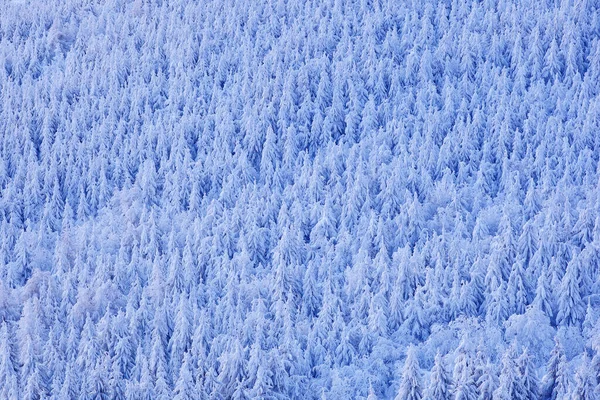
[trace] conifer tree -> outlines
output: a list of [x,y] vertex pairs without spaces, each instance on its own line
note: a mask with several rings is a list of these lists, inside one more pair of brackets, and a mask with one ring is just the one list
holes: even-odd
[[173,390],[173,399],[180,400],[189,400],[196,399],[197,395],[195,391],[195,386],[193,380],[191,360],[190,354],[186,352],[183,357],[182,365],[179,372],[179,376],[176,382],[175,386]]
[[574,256],[573,259],[569,263],[565,274],[562,280],[560,290],[558,302],[557,322],[562,325],[576,325],[581,323],[585,315],[584,312],[584,303],[581,297],[580,288],[580,278],[579,263]]
[[519,371],[521,375],[520,379],[522,384],[523,392],[523,399],[530,400],[539,399],[539,384],[535,368],[532,357],[527,348],[524,348],[522,353],[517,360]]
[[575,400],[595,400],[597,397],[596,390],[596,378],[593,374],[593,371],[590,367],[590,361],[586,354],[575,376],[575,388],[572,397]]
[[498,379],[495,371],[493,366],[488,362],[485,367],[483,373],[479,378],[477,382],[478,388],[478,400],[491,400],[494,398],[494,394],[498,386]]
[[555,338],[555,345],[551,353],[546,366],[546,373],[543,378],[542,383],[542,395],[544,399],[557,400],[567,395],[568,386],[566,366],[567,362],[563,347],[559,340]]
[[395,399],[420,400],[422,397],[422,390],[421,373],[417,357],[416,350],[414,347],[410,347],[408,350],[402,373],[400,385]]
[[2,321],[0,328],[0,381],[5,382],[0,389],[0,393],[7,398],[18,393],[17,376],[18,363],[17,363],[15,343],[11,343],[11,335],[9,335],[8,326],[6,321]]
[[439,352],[435,355],[434,365],[431,371],[429,385],[425,393],[425,399],[431,400],[435,399],[448,400],[452,398],[452,380],[445,366],[443,358]]
[[502,358],[502,367],[499,379],[499,385],[494,394],[494,399],[513,399],[522,398],[525,396],[523,383],[519,368],[517,364],[517,356],[516,344],[514,341],[506,350]]

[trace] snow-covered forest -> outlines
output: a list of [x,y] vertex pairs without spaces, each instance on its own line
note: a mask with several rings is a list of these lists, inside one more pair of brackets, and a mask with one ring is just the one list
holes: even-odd
[[269,0],[1,0],[0,5],[0,399],[332,399],[465,400],[600,399],[600,0]]

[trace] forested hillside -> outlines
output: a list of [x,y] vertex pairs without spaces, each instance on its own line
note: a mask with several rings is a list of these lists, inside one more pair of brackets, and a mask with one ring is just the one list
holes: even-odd
[[600,397],[600,8],[599,0],[404,0],[0,0],[0,399],[343,399],[454,400],[565,399],[592,400]]

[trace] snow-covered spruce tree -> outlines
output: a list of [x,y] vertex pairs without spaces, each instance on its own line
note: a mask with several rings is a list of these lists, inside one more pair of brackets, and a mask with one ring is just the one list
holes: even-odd
[[491,400],[494,398],[494,394],[498,386],[498,377],[493,365],[488,362],[485,367],[483,373],[479,378],[477,382],[478,388],[478,400]]
[[517,364],[519,369],[522,388],[523,398],[529,400],[538,399],[540,390],[535,365],[534,365],[532,356],[526,347],[517,360]]
[[591,367],[589,358],[586,355],[582,361],[580,366],[575,376],[575,387],[572,396],[573,400],[579,400],[586,399],[595,400],[597,396],[596,388],[597,384],[593,369]]
[[468,351],[466,347],[467,339],[463,338],[458,348],[458,353],[455,358],[454,364],[453,377],[454,384],[453,388],[454,394],[454,398],[464,400],[475,399],[477,396],[477,386],[474,367],[471,352]]
[[517,364],[517,359],[518,355],[515,342],[513,342],[505,351],[502,357],[502,365],[499,380],[499,385],[494,394],[494,400],[522,398],[527,396],[523,382],[521,373]]
[[585,315],[585,304],[581,297],[580,288],[580,273],[579,262],[575,255],[569,264],[562,280],[559,294],[557,320],[558,324],[571,325],[576,325],[582,322]]
[[411,346],[408,350],[406,358],[402,370],[400,384],[395,399],[421,400],[422,396],[422,378],[416,352],[416,348]]
[[424,398],[432,400],[435,399],[448,400],[452,398],[452,380],[450,375],[446,368],[443,358],[439,352],[435,356],[434,364],[431,371],[429,382],[429,384],[425,392]]
[[550,399],[552,400],[559,399],[568,394],[569,383],[566,369],[567,365],[566,357],[562,345],[558,339],[555,339],[555,345],[551,353],[546,366],[546,372],[542,380],[542,395],[544,399]]
[[17,343],[13,343],[11,339],[13,336],[9,334],[7,322],[3,321],[0,330],[0,348],[1,352],[0,365],[0,379],[5,383],[0,391],[1,394],[7,398],[18,395],[18,368],[18,364],[16,351],[15,347]]

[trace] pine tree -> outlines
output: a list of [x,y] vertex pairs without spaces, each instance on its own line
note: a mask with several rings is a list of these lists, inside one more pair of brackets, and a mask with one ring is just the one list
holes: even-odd
[[425,399],[432,400],[450,400],[452,397],[452,380],[446,368],[443,358],[439,352],[435,355],[434,365],[431,371],[430,382],[425,394]]
[[506,295],[506,285],[503,281],[500,286],[492,293],[489,303],[487,306],[486,315],[486,322],[489,324],[495,324],[501,326],[509,315],[509,300]]
[[154,386],[154,392],[156,396],[156,399],[165,400],[171,398],[171,390],[169,384],[170,380],[166,373],[163,364],[159,365],[155,374],[156,380]]
[[192,372],[191,358],[189,352],[186,352],[183,357],[183,361],[181,367],[179,371],[179,376],[173,390],[173,400],[192,400],[197,398]]
[[[74,369],[76,367],[71,363],[67,365],[64,380],[62,383],[59,394],[59,398],[64,399],[77,398],[79,395],[79,387],[77,379],[77,374]],[[117,399],[116,395],[114,398]]]
[[154,384],[151,377],[146,359],[144,359],[141,369],[139,385],[140,397],[143,400],[151,400],[157,397],[154,388]]
[[583,321],[584,315],[585,303],[583,302],[580,291],[580,278],[579,263],[574,256],[573,259],[568,265],[567,270],[562,280],[559,294],[557,320],[560,325],[577,325]]
[[546,373],[543,378],[542,382],[543,398],[553,400],[559,399],[567,395],[568,383],[566,373],[567,360],[562,345],[557,338],[555,339],[555,345],[550,355],[546,368]]
[[518,240],[518,250],[519,254],[523,261],[525,267],[527,268],[530,262],[534,256],[538,248],[538,233],[534,224],[531,219],[524,224],[522,233]]
[[586,354],[578,370],[577,371],[575,377],[575,388],[572,397],[573,400],[594,400],[597,398],[596,391],[597,382],[592,370],[590,367],[590,361]]
[[527,348],[524,348],[522,353],[517,361],[520,374],[520,378],[523,389],[523,394],[522,398],[525,400],[534,400],[539,398],[539,384],[532,356],[529,352]]
[[463,338],[460,343],[458,349],[458,353],[455,359],[453,374],[454,388],[454,397],[457,399],[466,400],[475,399],[477,395],[477,385],[474,379],[474,372],[471,353],[466,349],[466,338]]
[[555,313],[555,302],[551,285],[551,279],[548,272],[545,271],[540,274],[537,284],[536,294],[533,303],[534,307],[538,308],[541,311],[551,320],[549,321],[554,321]]
[[493,366],[488,362],[484,369],[483,374],[479,378],[477,382],[478,390],[478,400],[491,400],[494,398],[494,394],[498,385],[497,375],[495,371]]
[[417,288],[414,299],[409,300],[405,313],[405,321],[404,323],[415,338],[420,339],[424,339],[428,334],[428,325],[427,316],[424,304],[424,296],[422,288]]
[[96,364],[99,354],[99,347],[96,334],[96,328],[92,319],[89,314],[87,314],[81,335],[81,339],[78,346],[76,363],[79,368],[84,371],[93,369]]
[[416,347],[409,347],[403,370],[399,388],[395,399],[400,400],[418,400],[422,398],[422,390],[421,373],[416,353]]
[[175,320],[173,334],[169,343],[170,349],[170,361],[171,359],[170,371],[174,374],[179,374],[179,369],[185,353],[189,351],[191,345],[193,333],[192,329],[193,325],[193,312],[190,308],[190,301],[188,297],[183,295],[179,298],[177,314]]
[[11,343],[11,335],[9,335],[8,326],[6,321],[2,321],[0,328],[0,381],[5,383],[0,388],[0,394],[4,398],[14,398],[11,396],[16,396],[18,392],[17,373],[17,363],[15,343]]
[[30,277],[32,273],[31,257],[32,258],[29,242],[27,244],[27,232],[23,231],[17,240],[14,250],[15,256],[15,260],[9,273],[9,280],[14,288],[16,287],[24,285]]
[[256,375],[256,380],[250,392],[252,397],[259,398],[269,399],[270,398],[275,398],[273,391],[272,371],[268,368],[261,364],[258,368]]
[[110,398],[113,400],[126,400],[126,393],[125,380],[122,375],[121,371],[121,367],[117,361],[113,360],[108,381],[108,385],[110,389]]
[[120,374],[124,379],[128,379],[134,362],[134,350],[135,350],[128,334],[125,331],[124,336],[118,336],[115,338],[117,341],[114,347],[113,365],[118,366]]
[[235,389],[232,394],[231,398],[235,400],[246,400],[250,399],[246,392],[247,392],[242,382],[237,381],[236,384]]
[[88,398],[95,400],[109,400],[110,390],[108,384],[108,375],[109,357],[107,355],[98,361],[89,378],[87,381],[87,388],[85,388]]
[[507,294],[511,307],[510,306],[512,313],[521,314],[525,313],[525,308],[528,302],[528,292],[525,273],[522,266],[523,261],[519,259],[513,264],[513,268],[510,275],[507,286]]
[[315,276],[314,262],[309,261],[308,266],[304,274],[304,278],[302,286],[303,290],[302,301],[302,309],[304,314],[309,318],[317,315],[319,311],[321,303],[316,281]]
[[142,170],[138,176],[140,189],[141,191],[143,204],[147,206],[151,206],[157,202],[157,182],[156,169],[154,164],[155,163],[148,159],[143,163]]
[[595,307],[592,307],[590,299],[588,301],[586,311],[585,318],[582,325],[582,332],[584,336],[588,338],[593,335],[594,327],[599,319]]
[[246,378],[247,370],[247,363],[243,348],[238,340],[234,340],[229,351],[224,352],[221,356],[222,367],[219,376],[219,380],[222,384],[221,391],[226,396],[231,394],[235,389],[239,387],[239,382],[243,382]]
[[499,385],[494,394],[494,400],[513,399],[519,399],[525,396],[521,373],[517,364],[517,354],[515,341],[506,350],[502,358],[502,366],[499,379]]
[[25,382],[23,386],[22,393],[22,398],[26,400],[34,400],[46,397],[47,393],[44,388],[42,383],[42,379],[38,368],[34,368],[32,372],[25,376]]
[[454,398],[457,400],[473,400],[477,399],[477,393],[476,389],[477,387],[474,380],[472,376],[470,377],[465,377],[464,379],[457,383],[454,393],[455,394]]

